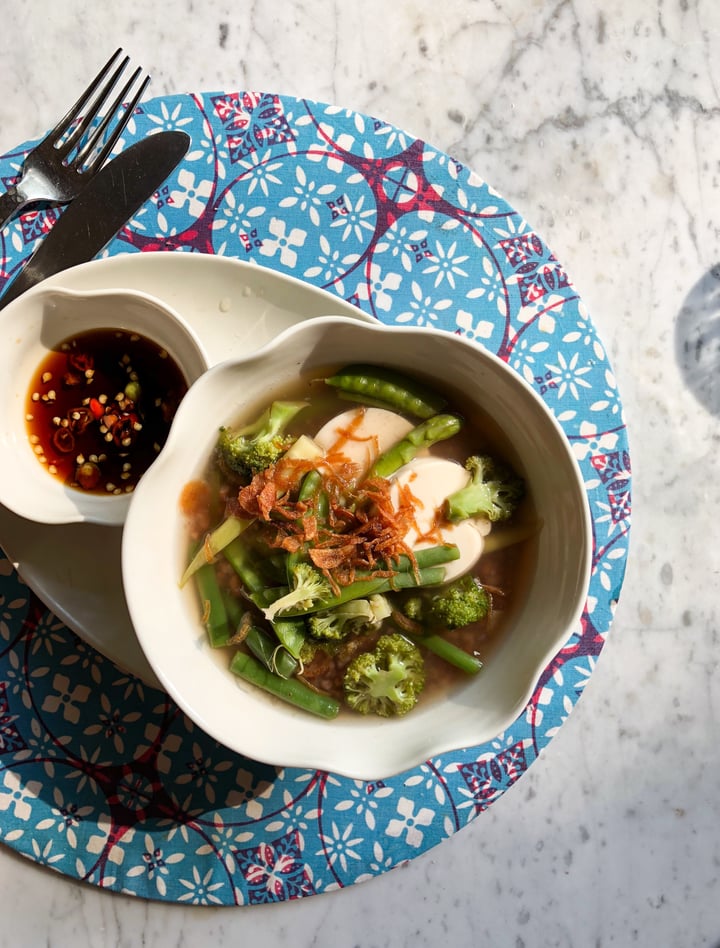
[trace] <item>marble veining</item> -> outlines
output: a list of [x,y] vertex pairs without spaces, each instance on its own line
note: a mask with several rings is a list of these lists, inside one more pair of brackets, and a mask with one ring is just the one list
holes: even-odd
[[719,550],[713,516],[718,504],[718,267],[720,263],[720,106],[718,102],[720,7],[709,0],[610,1],[601,7],[578,0],[462,0],[348,4],[333,0],[229,5],[219,0],[152,5],[134,0],[112,8],[69,0],[63,4],[19,4],[0,13],[0,151],[5,152],[49,128],[115,45],[121,44],[154,75],[152,93],[251,88],[306,96],[380,116],[469,164],[527,216],[567,269],[583,298],[613,363],[626,411],[634,468],[634,523],[628,572],[612,632],[582,699],[551,744],[517,785],[460,834],[406,866],[362,885],[295,903],[248,909],[195,910],[114,896],[77,883],[0,848],[4,912],[0,946],[50,944],[181,946],[199,940],[221,946],[259,938],[266,945],[430,946],[441,940],[461,945],[532,946],[720,945],[717,680]]

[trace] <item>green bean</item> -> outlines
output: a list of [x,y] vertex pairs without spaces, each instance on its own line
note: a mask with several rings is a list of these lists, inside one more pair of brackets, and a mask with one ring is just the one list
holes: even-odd
[[277,674],[282,678],[290,678],[295,675],[299,667],[299,663],[282,645],[275,641],[257,626],[252,625],[249,629],[244,642],[252,653],[271,671]]
[[461,430],[462,422],[458,416],[447,414],[438,414],[422,422],[410,431],[407,435],[377,458],[368,472],[368,477],[376,476],[389,477],[405,464],[412,460],[419,451],[429,447],[439,441],[445,440],[455,435]]
[[406,413],[421,418],[428,418],[442,410],[448,402],[441,395],[414,379],[382,366],[360,363],[346,366],[334,375],[325,379],[326,384],[336,387],[345,398]]
[[[393,570],[395,580],[403,573],[411,573],[416,568],[428,578],[421,585],[431,585],[430,577],[440,575],[440,571],[430,573],[428,568],[441,566],[459,558],[460,554],[459,548],[453,544],[440,544],[435,546],[420,549],[414,552],[415,562],[408,556],[404,554],[391,562],[381,564],[381,570]],[[252,601],[262,609],[289,592],[288,584],[272,587],[265,586],[252,593]],[[355,574],[355,582],[344,589],[363,589],[371,583],[389,584],[390,578],[377,575],[377,571],[359,570]],[[418,585],[414,581],[400,578],[398,588],[404,588],[409,585]],[[343,599],[348,602],[350,598],[360,598],[363,592]],[[442,570],[443,576],[436,582],[441,582],[444,575]],[[374,589],[366,594],[370,595]]]
[[[252,595],[251,599],[259,608],[264,609],[269,606],[278,599],[287,594],[289,590],[289,586],[278,586],[264,589]],[[347,598],[360,598],[376,592],[375,586],[379,586],[384,585],[385,579],[381,577],[375,579],[359,580],[343,588],[343,590],[356,589],[361,590],[355,595],[350,596]],[[318,608],[326,608],[324,601]],[[332,598],[334,603],[335,597]]]
[[312,508],[318,521],[326,521],[328,517],[330,506],[329,497],[327,493],[323,488],[323,480],[322,475],[317,469],[313,469],[306,474],[301,484],[298,495],[298,500],[312,505]]
[[[418,569],[417,573],[411,570],[400,572],[384,579],[384,586],[378,591],[387,592],[421,586],[437,585],[443,582],[445,575],[445,570],[443,566],[433,566],[425,568]],[[358,598],[356,595],[348,598]]]
[[248,593],[258,592],[266,587],[267,583],[265,578],[251,559],[251,551],[247,544],[241,539],[237,538],[227,545],[222,552],[240,579]]
[[475,674],[481,670],[483,664],[481,660],[437,634],[431,634],[418,637],[413,637],[415,641],[444,660],[468,674]]
[[222,586],[221,593],[226,611],[231,637],[236,632],[242,621],[245,612],[241,600],[234,595],[226,588]]
[[220,647],[227,644],[231,634],[225,605],[217,579],[213,564],[206,563],[195,572],[196,585],[203,613],[203,621],[212,647]]
[[[354,599],[365,598],[377,593],[383,593],[420,586],[438,585],[444,581],[445,570],[443,565],[419,569],[418,576],[411,570],[396,573],[389,577],[379,576],[367,573],[356,573],[356,580],[340,589],[340,593],[313,604],[312,608],[291,610],[282,618],[307,615],[321,610],[330,609]],[[259,591],[250,598],[261,610],[268,607],[288,591],[288,587],[275,587]]]
[[[414,552],[414,563],[409,556],[403,554],[391,562],[383,565],[383,569],[392,569],[395,574],[391,577],[378,577],[376,572],[368,571],[356,571],[354,582],[343,588],[338,596],[332,597],[332,604],[337,605],[356,598],[363,598],[378,592],[382,592],[419,585],[432,585],[443,582],[444,570],[439,567],[448,562],[458,559],[460,554],[458,546],[451,544],[440,544],[435,546],[422,548]],[[290,590],[287,585],[273,587],[264,586],[252,592],[251,599],[261,609],[265,608]],[[421,583],[416,582],[413,572],[416,567],[420,571]],[[323,603],[317,608],[331,608]],[[285,616],[282,621],[288,621]]]
[[230,668],[235,675],[252,684],[301,709],[330,720],[338,715],[340,706],[339,702],[329,696],[319,694],[296,678],[284,679],[272,673],[253,657],[239,650],[233,658]]
[[[314,510],[316,518],[322,520],[326,519],[329,511],[329,499],[322,489],[323,480],[320,471],[313,469],[306,473],[302,480],[298,494],[298,501],[305,503]],[[307,543],[303,543],[299,549],[288,554],[285,559],[285,577],[288,584],[292,585],[295,568],[298,564],[307,560]],[[301,517],[298,523],[302,521]]]
[[301,618],[280,618],[276,617],[271,624],[278,639],[290,655],[295,659],[299,659],[301,651],[306,639],[305,630],[305,621]]
[[302,480],[298,493],[298,501],[305,502],[312,500],[318,493],[322,485],[322,474],[316,469],[312,469],[305,474]]
[[460,551],[456,544],[441,544],[430,547],[425,547],[414,551],[414,564],[409,556],[403,554],[391,562],[393,568],[403,573],[414,568],[424,569],[428,567],[441,565],[459,559]]
[[327,491],[323,490],[318,493],[316,498],[315,507],[317,519],[322,522],[327,522],[330,510],[330,500]]
[[[429,567],[435,567],[459,558],[459,548],[453,544],[442,544],[432,547],[423,548],[415,552],[415,563],[408,556],[403,554],[391,562],[381,564],[380,569],[385,570],[393,570],[395,574],[407,573],[417,567],[421,571]],[[281,585],[273,587],[264,586],[253,592],[252,601],[261,608],[266,607],[289,591],[289,585]],[[355,582],[360,583],[379,582],[386,583],[388,577],[377,577],[377,571],[362,571],[358,570],[355,574]],[[360,598],[354,596],[350,598]]]
[[[258,570],[256,564],[251,559],[251,551],[245,543],[240,540],[232,543],[224,550],[224,554],[241,580],[245,588],[253,600],[268,588],[265,576]],[[298,658],[305,639],[303,621],[294,619],[277,619],[272,625],[280,643],[294,658]]]

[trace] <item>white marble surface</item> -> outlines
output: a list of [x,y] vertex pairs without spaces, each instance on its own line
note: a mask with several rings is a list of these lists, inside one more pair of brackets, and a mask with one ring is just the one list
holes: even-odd
[[[717,306],[720,254],[720,10],[716,0],[557,0],[395,0],[250,3],[126,0],[120,5],[35,0],[2,5],[0,39],[0,153],[47,129],[113,46],[121,44],[154,74],[153,93],[251,88],[306,96],[376,114],[466,161],[497,187],[535,225],[570,273],[607,344],[628,414],[634,470],[634,520],[628,576],[611,635],[585,695],[563,728],[526,775],[486,813],[454,838],[405,867],[352,889],[294,903],[248,909],[196,909],[142,902],[75,883],[0,848],[0,884],[3,907],[0,946],[116,946],[262,945],[427,946],[443,943],[498,946],[716,946],[720,944],[720,757],[718,753],[718,575],[720,552],[714,518],[720,501]],[[708,344],[695,348],[703,330]]]

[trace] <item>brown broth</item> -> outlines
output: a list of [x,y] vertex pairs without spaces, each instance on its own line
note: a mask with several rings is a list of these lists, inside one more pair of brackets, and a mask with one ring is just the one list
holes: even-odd
[[131,492],[164,445],[175,410],[188,387],[181,369],[165,350],[153,341],[137,333],[116,329],[98,329],[78,334],[63,341],[47,354],[33,375],[26,398],[26,421],[28,436],[39,462],[44,464],[49,472],[69,487],[100,494],[118,494]]

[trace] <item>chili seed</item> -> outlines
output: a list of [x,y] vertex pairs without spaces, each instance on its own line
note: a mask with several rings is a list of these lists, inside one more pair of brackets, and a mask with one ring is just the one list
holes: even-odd
[[91,490],[98,486],[101,474],[100,470],[96,464],[88,463],[82,463],[78,468],[75,476],[77,481],[82,488]]

